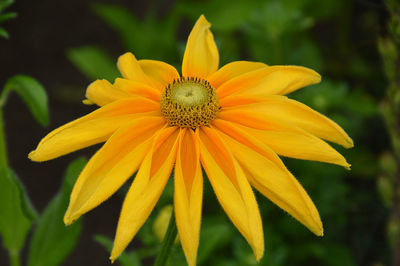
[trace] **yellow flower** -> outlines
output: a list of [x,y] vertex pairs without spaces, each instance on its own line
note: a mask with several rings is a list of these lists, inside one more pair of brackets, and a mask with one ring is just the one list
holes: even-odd
[[49,160],[94,144],[105,142],[103,146],[90,160],[80,175],[73,189],[64,221],[67,225],[106,200],[114,193],[137,171],[136,175],[123,203],[111,256],[113,261],[121,254],[151,213],[174,168],[174,207],[179,235],[188,264],[195,266],[200,230],[203,188],[202,167],[206,173],[220,204],[230,219],[251,246],[257,259],[262,257],[264,250],[263,230],[258,206],[251,185],[260,192],[319,236],[323,236],[323,227],[316,207],[300,184],[284,165],[277,155],[337,164],[349,168],[350,166],[342,156],[322,139],[337,143],[347,148],[353,146],[352,139],[333,121],[300,103],[283,96],[302,87],[320,82],[320,75],[312,70],[296,66],[268,66],[262,63],[243,61],[232,62],[219,69],[219,54],[208,21],[201,15],[189,36],[183,59],[181,77],[173,66],[159,61],[147,60],[137,60],[133,54],[127,53],[118,58],[118,66],[123,78],[117,78],[113,85],[105,80],[97,80],[88,86],[86,102],[96,103],[100,108],[85,116],[56,129],[41,140],[36,150],[28,155],[34,161]]

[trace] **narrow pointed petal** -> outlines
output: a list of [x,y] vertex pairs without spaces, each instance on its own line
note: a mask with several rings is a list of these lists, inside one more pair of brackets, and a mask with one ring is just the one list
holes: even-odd
[[218,92],[218,96],[220,99],[235,94],[239,94],[257,96],[273,95],[277,94],[282,95],[287,94],[305,86],[318,83],[320,82],[321,78],[319,74],[312,70],[304,67],[296,66],[272,66],[268,67],[262,68],[246,73],[230,80],[219,87]]
[[[221,137],[227,144],[235,157],[243,168],[252,185],[265,196],[306,226],[310,230],[317,235],[323,236],[323,227],[317,210],[310,198],[299,183],[284,166],[282,162],[275,163],[279,159],[275,153],[266,146],[258,143],[257,147],[259,152],[241,143],[222,133]],[[268,159],[275,156],[274,161]]]
[[180,78],[179,74],[176,69],[172,66],[168,64],[161,61],[151,60],[138,60],[139,64],[146,75],[153,80],[153,82],[159,91],[163,91],[165,89],[168,84],[173,82],[173,80],[178,79]]
[[70,224],[84,214],[97,206],[114,194],[137,169],[145,156],[151,148],[151,141],[156,132],[162,128],[165,124],[165,120],[161,117],[145,117],[136,119],[115,132],[105,144],[90,160],[78,178],[73,188],[68,209],[65,215],[64,220],[65,224]]
[[267,65],[263,63],[246,61],[235,61],[237,62],[232,62],[225,65],[216,72],[208,77],[207,79],[212,86],[213,88],[217,89],[222,85],[234,78],[249,72],[259,69],[267,67]]
[[242,169],[236,160],[232,155],[226,144],[221,139],[215,128],[202,127],[197,132],[200,142],[200,152],[201,162],[205,170],[216,195],[221,205],[230,219],[248,242],[252,248],[257,260],[262,257],[264,249],[264,243],[261,219],[257,203],[252,190]]
[[119,90],[129,94],[132,98],[133,95],[147,98],[157,102],[159,102],[161,93],[156,89],[144,83],[134,81],[126,79],[121,78],[117,78],[114,83],[114,87]]
[[102,106],[120,99],[131,97],[133,95],[129,93],[114,86],[109,82],[106,80],[96,80],[89,85],[86,91],[86,96],[88,100],[90,100],[92,104],[94,103],[100,106]]
[[300,159],[325,162],[339,165],[349,169],[350,166],[342,155],[339,153],[328,144],[322,140],[298,128],[293,128],[278,124],[272,124],[271,120],[265,130],[256,129],[244,126],[221,119],[213,120],[213,125],[221,131],[245,145],[250,141],[254,141],[257,139],[269,147],[275,152],[280,155]]
[[159,104],[153,101],[140,97],[134,97],[113,102],[104,106],[85,116],[71,122],[56,129],[51,132],[41,140],[36,149],[29,154],[29,158],[34,161],[46,161],[95,144],[105,141],[119,128],[139,115],[142,116],[150,114],[154,115],[159,113]]
[[182,129],[181,137],[179,141],[179,149],[178,149],[174,175],[174,204],[175,214],[178,232],[188,265],[192,266],[196,265],[197,249],[198,251],[200,229],[203,189],[203,182],[201,166],[200,166],[198,142],[194,135],[193,131],[189,129]]
[[217,47],[215,43],[214,38],[210,30],[211,24],[207,21],[202,14],[194,26],[188,38],[182,64],[182,77],[193,77],[206,78],[210,75],[217,71],[219,63],[219,55]]
[[275,95],[273,96],[266,96],[261,99],[259,103],[250,104],[226,108],[219,113],[220,117],[224,116],[226,120],[233,121],[251,127],[258,128],[257,124],[264,124],[268,125],[269,121],[273,123],[278,123],[287,124],[293,127],[298,127],[318,137],[341,145],[347,148],[353,147],[353,141],[340,126],[328,118],[305,105],[297,101],[286,98],[288,97]]
[[119,220],[113,248],[110,259],[114,261],[123,251],[149,216],[160,196],[167,182],[173,167],[176,158],[177,142],[179,135],[179,130],[175,127],[169,127],[160,131],[153,142],[153,146],[143,161],[135,178],[125,198]]
[[154,82],[146,75],[140,65],[138,60],[136,58],[132,53],[129,52],[122,55],[118,58],[118,61],[117,65],[119,70],[124,78],[127,79],[137,82],[144,83],[150,86],[155,86]]

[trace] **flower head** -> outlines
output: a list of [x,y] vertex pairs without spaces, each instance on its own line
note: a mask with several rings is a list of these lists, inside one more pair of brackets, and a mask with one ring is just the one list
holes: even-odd
[[202,168],[206,173],[220,204],[230,219],[251,246],[257,259],[262,257],[264,249],[263,231],[259,210],[251,186],[287,212],[317,235],[323,236],[322,224],[317,209],[301,185],[283,164],[278,155],[337,164],[346,168],[350,167],[345,158],[323,140],[337,143],[347,148],[353,146],[352,141],[336,123],[301,103],[283,96],[302,87],[320,82],[320,75],[307,68],[295,66],[268,66],[262,63],[243,61],[232,62],[219,69],[219,54],[210,29],[210,23],[201,15],[189,36],[183,59],[181,77],[173,66],[159,61],[149,60],[137,60],[133,54],[127,53],[118,58],[118,67],[122,75],[112,84],[105,80],[97,80],[88,87],[85,102],[98,104],[98,109],[49,133],[28,156],[35,161],[49,160],[94,144],[105,142],[101,149],[92,157],[80,175],[74,186],[64,221],[68,225],[110,197],[136,172],[136,176],[125,198],[119,220],[111,259],[115,260],[123,251],[149,216],[160,196],[173,170],[174,172],[174,208],[179,235],[188,264],[195,265],[199,239],[203,190]]

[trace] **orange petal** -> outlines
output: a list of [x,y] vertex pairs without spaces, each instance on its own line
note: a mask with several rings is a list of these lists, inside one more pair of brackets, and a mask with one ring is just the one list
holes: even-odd
[[202,14],[194,26],[188,38],[182,64],[182,77],[193,77],[206,78],[210,75],[217,71],[219,63],[219,54],[212,34],[210,30],[211,24],[207,21]]
[[269,123],[268,130],[261,130],[248,127],[220,119],[213,120],[213,125],[221,131],[247,146],[255,148],[248,143],[260,141],[272,149],[272,150],[280,155],[300,159],[311,160],[337,164],[349,169],[350,165],[346,161],[344,157],[324,141],[298,128],[292,128],[282,125]]
[[120,99],[131,97],[132,97],[132,94],[128,93],[128,92],[114,86],[109,82],[106,80],[96,80],[89,85],[86,91],[86,95],[87,99],[91,101],[91,103],[94,103],[100,106],[102,106]]
[[144,157],[151,147],[151,139],[153,135],[165,125],[165,120],[161,117],[146,117],[133,120],[132,122],[116,131],[105,144],[90,160],[83,170],[74,186],[71,196],[69,206],[64,218],[65,224],[71,224],[74,220],[78,219],[81,215],[94,208],[110,197],[131,176],[138,168]]
[[218,88],[218,96],[220,99],[235,94],[258,96],[273,95],[277,94],[281,95],[286,94],[308,85],[319,83],[321,79],[320,75],[314,71],[305,67],[295,66],[271,66],[258,69],[238,76],[226,82]]
[[143,97],[159,102],[161,93],[156,89],[144,83],[134,81],[126,79],[121,78],[117,78],[114,83],[114,87],[131,95],[133,95]]
[[292,127],[298,127],[318,137],[341,145],[347,148],[353,147],[353,142],[351,139],[340,126],[328,118],[305,105],[297,101],[289,99],[283,96],[273,95],[275,96],[266,96],[262,98],[262,102],[240,106],[232,107],[223,109],[218,115],[221,118],[255,128],[259,128],[269,124],[269,122],[285,125],[286,124]]
[[259,209],[252,190],[242,169],[236,160],[232,155],[229,148],[221,139],[214,128],[203,127],[196,130],[200,141],[200,152],[201,162],[205,170],[216,195],[221,205],[231,220],[248,242],[252,248],[257,260],[262,257],[264,249],[264,243],[262,225]]
[[177,227],[182,245],[188,265],[192,266],[196,265],[197,249],[198,249],[200,228],[203,190],[203,183],[202,172],[199,159],[199,150],[197,138],[195,138],[193,131],[190,129],[181,129],[182,133],[179,142],[179,147],[175,166],[174,183],[175,187],[174,192],[174,204]]
[[180,78],[179,74],[176,69],[172,66],[168,64],[161,61],[151,60],[138,60],[139,64],[145,74],[150,78],[151,78],[158,90],[162,92],[166,87],[169,84],[173,82],[173,80]]
[[107,140],[116,130],[133,119],[139,117],[149,115],[161,115],[159,111],[159,104],[146,98],[138,97],[134,97],[116,101],[106,105],[83,117],[75,120],[52,131],[40,141],[37,148],[29,154],[29,158],[34,161],[46,161],[69,153]]
[[[264,195],[280,207],[289,213],[295,218],[302,223],[317,235],[322,236],[323,232],[322,224],[317,210],[310,198],[298,182],[284,166],[282,162],[276,163],[269,159],[273,157],[275,161],[280,159],[269,148],[262,144],[258,143],[257,147],[257,151],[237,141],[222,133],[221,136],[229,147],[232,153],[243,168],[252,185]],[[252,145],[257,144],[252,142]]]
[[114,261],[123,251],[149,216],[160,196],[168,180],[174,164],[176,156],[177,145],[177,141],[179,137],[179,130],[175,127],[169,127],[160,131],[157,135],[154,141],[153,146],[144,159],[136,176],[125,198],[119,220],[113,248],[110,259]]
[[237,62],[232,62],[225,65],[216,72],[208,77],[207,79],[210,84],[211,84],[213,88],[217,89],[223,84],[229,81],[234,78],[247,73],[258,69],[267,67],[267,65],[263,63],[256,62],[242,61],[235,61]]

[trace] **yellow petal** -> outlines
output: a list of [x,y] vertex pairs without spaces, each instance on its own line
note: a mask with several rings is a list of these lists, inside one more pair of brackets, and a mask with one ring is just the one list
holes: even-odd
[[177,227],[182,245],[188,265],[192,266],[196,265],[197,249],[198,249],[200,228],[202,203],[203,185],[202,172],[199,159],[199,151],[197,139],[194,135],[193,131],[189,129],[182,129],[181,137],[179,141],[179,147],[176,162],[174,176],[174,183],[175,187],[174,192],[174,204]]
[[144,83],[138,82],[131,80],[121,78],[117,78],[114,83],[114,87],[119,90],[129,94],[132,98],[132,95],[144,97],[155,101],[158,102],[160,101],[160,97],[161,93],[156,89]]
[[114,261],[123,251],[149,216],[160,196],[167,182],[176,158],[177,142],[179,135],[179,130],[175,127],[169,127],[160,131],[157,135],[152,148],[146,156],[125,198],[119,220],[113,248],[110,259]]
[[308,85],[319,83],[321,79],[320,75],[312,70],[304,67],[296,66],[272,66],[258,69],[244,74],[230,80],[219,87],[218,92],[218,97],[221,99],[225,97],[230,96],[233,94],[239,94],[256,96],[263,95],[273,95],[277,94],[282,95],[286,94]]
[[282,163],[276,164],[267,158],[273,156],[277,157],[273,152],[264,145],[259,145],[260,154],[252,149],[221,133],[221,136],[230,148],[234,156],[243,167],[252,185],[264,195],[280,207],[286,211],[317,235],[322,236],[323,232],[322,224],[317,210],[313,203],[305,191],[295,178],[285,168]]
[[168,64],[161,61],[151,60],[139,60],[139,64],[146,75],[153,80],[153,82],[156,86],[159,91],[163,91],[168,84],[173,82],[173,80],[178,79],[180,78],[179,74],[176,69],[172,66]]
[[119,70],[124,78],[137,82],[144,83],[151,86],[155,86],[154,82],[146,75],[140,65],[138,60],[136,58],[132,53],[129,52],[122,55],[118,58],[118,62],[117,65]]
[[256,62],[242,61],[235,61],[237,62],[232,62],[225,65],[216,72],[208,77],[207,79],[210,84],[211,84],[213,88],[217,89],[223,84],[228,81],[229,81],[234,78],[247,73],[258,69],[267,67],[267,65],[263,63]]
[[29,154],[29,158],[34,161],[46,161],[66,154],[107,140],[117,129],[130,121],[134,118],[140,116],[159,114],[159,104],[153,101],[140,97],[135,97],[116,101],[106,105],[83,117],[73,121],[52,131],[40,141],[37,148]]
[[110,103],[117,100],[129,97],[132,97],[133,95],[112,85],[111,83],[106,80],[97,80],[95,81],[89,85],[86,91],[86,95],[87,99],[96,104],[100,106]]
[[265,144],[278,154],[289,157],[300,159],[311,160],[337,164],[349,169],[350,165],[346,161],[344,157],[324,141],[298,128],[293,128],[278,124],[274,124],[270,121],[264,128],[261,122],[259,128],[263,128],[263,130],[251,128],[227,121],[221,119],[213,120],[213,125],[220,130],[238,141],[246,145],[250,141],[255,141],[255,139]]
[[[286,124],[293,127],[298,127],[318,137],[341,145],[347,148],[353,147],[353,141],[340,126],[328,118],[305,105],[297,101],[289,99],[283,96],[274,95],[262,97],[262,102],[240,106],[232,107],[223,109],[219,114],[219,117],[224,114],[226,120],[237,122],[244,125],[252,124],[251,127],[258,128],[256,124],[268,124],[270,120],[274,123]],[[229,114],[229,119],[223,112],[229,112],[232,110],[236,110],[237,112]]]
[[64,218],[65,224],[71,224],[74,220],[78,219],[81,215],[94,208],[110,197],[138,168],[144,157],[151,147],[151,140],[153,135],[165,125],[165,120],[161,117],[146,117],[136,119],[125,126],[116,131],[105,144],[90,160],[83,170],[74,186],[71,196],[69,206]]
[[182,64],[182,77],[193,77],[206,78],[210,75],[217,71],[219,63],[219,54],[215,43],[214,38],[210,30],[211,25],[202,14],[194,26],[188,38]]
[[252,190],[242,169],[227,147],[228,147],[220,138],[215,129],[206,127],[202,127],[197,131],[200,141],[200,152],[201,162],[205,170],[216,195],[221,205],[233,223],[249,243],[258,261],[262,257],[264,249],[264,243],[262,225],[259,209]]

